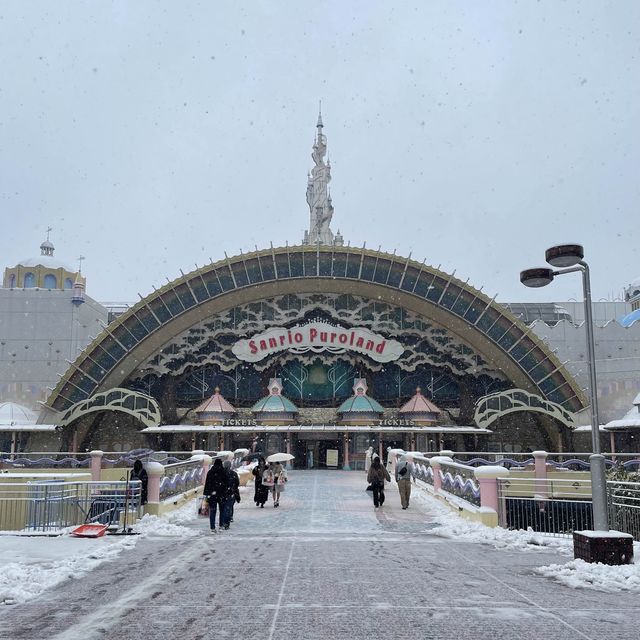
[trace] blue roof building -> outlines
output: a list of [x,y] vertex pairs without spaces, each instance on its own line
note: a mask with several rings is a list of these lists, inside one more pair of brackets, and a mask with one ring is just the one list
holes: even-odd
[[339,420],[343,423],[350,424],[365,424],[375,420],[379,420],[382,416],[384,409],[377,401],[369,397],[366,393],[368,387],[364,378],[355,378],[353,387],[354,395],[344,401],[338,409]]
[[282,395],[283,386],[279,378],[271,378],[269,384],[269,395],[264,397],[254,404],[252,411],[258,421],[264,424],[291,424],[295,422],[298,411],[297,407],[288,399]]

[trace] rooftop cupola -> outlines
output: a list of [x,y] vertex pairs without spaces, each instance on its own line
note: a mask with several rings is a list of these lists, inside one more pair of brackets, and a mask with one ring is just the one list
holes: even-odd
[[53,244],[49,239],[49,235],[52,229],[51,227],[47,227],[47,236],[46,240],[41,243],[40,247],[41,251],[41,255],[46,256],[53,256],[55,248]]

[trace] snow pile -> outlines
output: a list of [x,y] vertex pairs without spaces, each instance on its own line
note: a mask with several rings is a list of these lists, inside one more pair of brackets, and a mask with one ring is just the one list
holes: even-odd
[[434,498],[423,491],[418,490],[413,493],[412,498],[418,500],[428,508],[429,512],[434,513],[437,517],[434,528],[430,528],[429,532],[443,537],[483,544],[492,544],[496,549],[518,551],[539,550],[543,547],[552,548],[566,554],[572,554],[572,538],[558,537],[535,532],[531,529],[525,530],[510,530],[499,527],[488,527],[480,523],[464,519]]
[[[640,564],[610,566],[599,563],[589,563],[579,559],[560,565],[548,565],[535,570],[542,575],[553,579],[571,588],[588,588],[600,591],[610,592],[627,591],[640,592]],[[640,551],[640,545],[635,544],[634,557],[637,558]]]
[[192,522],[197,519],[196,506],[196,501],[193,500],[188,502],[180,508],[162,517],[147,514],[133,526],[133,530],[142,536],[157,537],[192,537],[202,534],[199,530],[184,526],[184,523]]
[[[90,571],[104,562],[113,559],[124,550],[135,546],[137,537],[104,537],[93,539],[79,539],[68,537],[48,538],[44,545],[41,537],[15,537],[3,536],[0,540],[0,604],[13,604],[20,603],[38,596],[45,590],[55,586],[69,578],[77,577]],[[8,558],[20,560],[5,563]]]
[[69,578],[77,578],[119,555],[122,551],[133,548],[141,539],[155,537],[190,537],[199,535],[200,531],[183,525],[197,519],[195,501],[190,501],[180,508],[164,517],[146,515],[131,528],[140,535],[124,536],[105,536],[93,539],[72,537],[68,534],[72,528],[66,531],[67,536],[47,537],[45,542],[42,536],[29,537],[17,536],[0,536],[0,604],[17,604],[32,599]]

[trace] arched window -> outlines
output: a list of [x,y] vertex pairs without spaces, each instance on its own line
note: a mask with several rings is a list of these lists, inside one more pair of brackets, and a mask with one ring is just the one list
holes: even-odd
[[55,275],[51,274],[46,274],[44,278],[44,288],[50,289],[54,289],[57,288],[57,279]]
[[36,282],[35,275],[31,272],[27,272],[24,276],[24,288],[33,288],[36,286]]
[[64,282],[64,289],[72,289],[73,287],[73,282],[70,278],[66,278]]
[[9,280],[9,286],[11,289],[15,288],[16,284],[16,276],[15,274],[11,274]]

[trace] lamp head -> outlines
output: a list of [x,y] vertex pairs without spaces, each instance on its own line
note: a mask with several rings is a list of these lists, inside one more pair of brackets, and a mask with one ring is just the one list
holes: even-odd
[[577,264],[584,258],[584,250],[582,246],[577,244],[569,244],[551,247],[545,251],[545,258],[548,263],[555,267],[562,268],[575,266]]
[[533,268],[525,270],[520,273],[520,279],[521,283],[528,287],[535,288],[539,288],[550,284],[554,278],[554,271],[548,268],[538,267],[540,268]]

